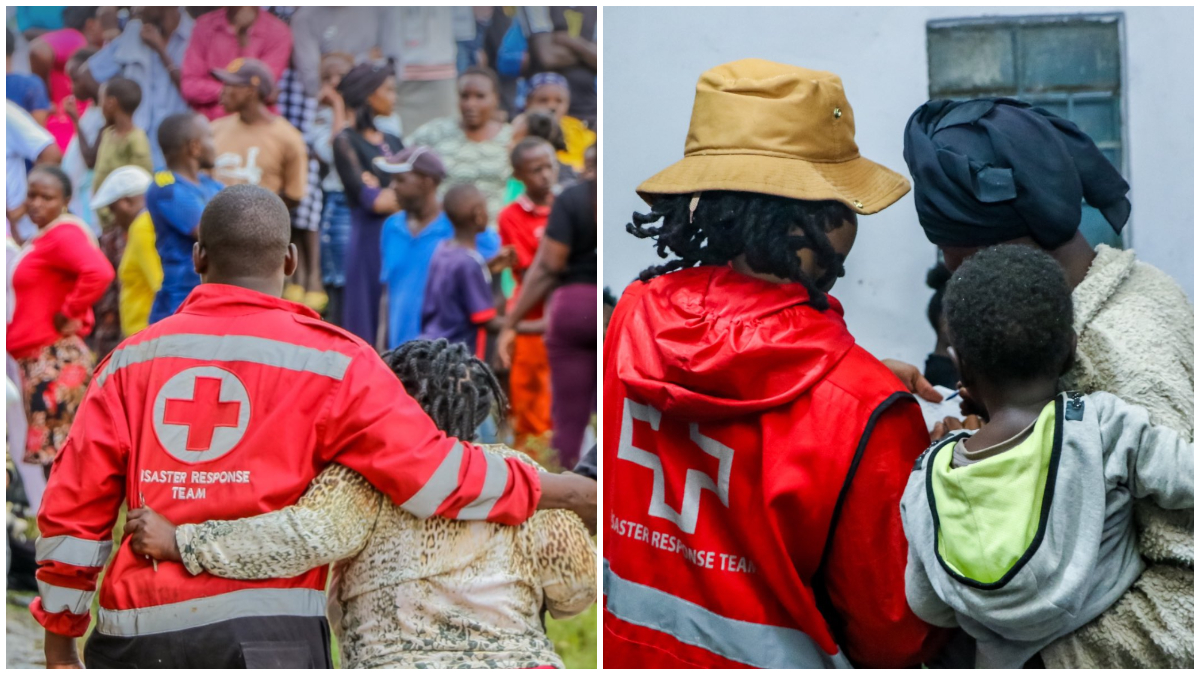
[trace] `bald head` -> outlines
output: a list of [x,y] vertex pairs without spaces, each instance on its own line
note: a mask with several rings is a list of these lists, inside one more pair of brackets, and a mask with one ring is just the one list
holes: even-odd
[[222,190],[209,203],[202,214],[198,234],[198,241],[206,256],[209,273],[222,277],[241,278],[272,278],[284,272],[289,251],[291,228],[289,211],[280,198],[268,190],[253,185],[235,185]]
[[456,229],[476,229],[487,224],[487,210],[486,199],[480,190],[472,184],[460,184],[449,189],[443,198],[443,209],[449,219]]

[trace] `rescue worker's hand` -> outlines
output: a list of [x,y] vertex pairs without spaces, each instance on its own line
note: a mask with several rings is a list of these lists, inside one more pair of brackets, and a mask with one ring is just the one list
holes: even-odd
[[158,560],[181,561],[181,556],[177,547],[175,534],[176,526],[167,519],[148,508],[140,508],[129,511],[124,532],[131,536],[131,550],[140,555],[146,555]]
[[928,401],[936,403],[943,401],[943,397],[923,375],[920,370],[915,366],[904,362],[891,359],[883,359],[882,363],[899,378],[908,391]]
[[58,634],[48,630],[45,632],[44,649],[47,669],[80,669],[84,668],[79,656],[75,638]]
[[978,430],[982,428],[983,424],[979,417],[975,415],[968,415],[965,419],[961,420],[953,417],[947,417],[942,421],[935,424],[931,434],[931,440],[935,441],[943,438],[951,432],[959,430]]
[[580,475],[568,472],[559,474],[540,472],[539,477],[541,481],[542,493],[537,509],[563,508],[575,512],[593,533],[596,529],[596,507],[597,485],[596,481]]

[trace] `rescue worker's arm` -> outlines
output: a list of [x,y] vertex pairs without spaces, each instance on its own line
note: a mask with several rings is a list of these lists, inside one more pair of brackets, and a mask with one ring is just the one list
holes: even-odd
[[351,363],[328,404],[320,424],[322,461],[342,463],[362,475],[398,505],[422,519],[435,515],[462,520],[484,520],[513,525],[526,521],[536,508],[569,508],[586,520],[595,518],[595,482],[575,475],[543,474],[540,480],[535,469],[516,460],[490,457],[477,447],[448,437],[438,429],[384,363],[366,346]]
[[128,432],[117,420],[122,418],[114,411],[115,401],[93,382],[77,412],[68,441],[56,460],[45,491],[38,517],[40,536],[36,544],[37,576],[40,595],[29,607],[33,616],[46,630],[45,646],[47,665],[78,663],[75,638],[83,636],[90,622],[90,611],[99,576],[112,550],[112,530],[125,494],[129,441]]
[[547,610],[555,619],[565,619],[585,610],[596,601],[596,552],[593,540],[577,516],[565,511],[555,510],[536,513],[526,525],[528,533],[533,539],[532,553],[539,564],[541,584]]
[[878,668],[914,666],[933,656],[944,643],[947,633],[922,621],[910,610],[906,597],[905,580],[908,546],[902,525],[899,505],[916,457],[928,446],[928,434],[916,401],[898,400],[879,416],[869,437],[843,505],[840,519],[832,536],[825,566],[825,586],[837,617],[829,617],[846,655],[858,666]]
[[[132,535],[131,546],[134,552],[162,559],[178,559],[193,574],[207,573],[233,579],[264,579],[292,577],[321,566],[356,555],[365,546],[374,527],[383,498],[364,478],[343,466],[333,465],[321,473],[295,505],[253,517],[230,521],[212,520],[197,524],[172,525],[161,516],[139,509],[130,513],[130,523],[138,522],[137,531]],[[175,547],[174,551],[159,550],[156,545],[160,543]]]

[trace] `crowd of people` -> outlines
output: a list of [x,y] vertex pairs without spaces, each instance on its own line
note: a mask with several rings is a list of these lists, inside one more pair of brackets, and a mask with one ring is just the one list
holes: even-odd
[[[904,130],[904,158],[913,181],[860,155],[847,89],[834,73],[749,58],[708,69],[698,81],[684,158],[639,185],[650,212],[633,214],[628,233],[654,242],[665,263],[644,270],[615,303],[604,341],[605,667],[636,668],[818,667],[1194,668],[1194,310],[1179,284],[1129,251],[1089,243],[1079,228],[1086,202],[1119,234],[1131,216],[1130,186],[1093,140],[1069,120],[1016,99],[931,100],[912,113]],[[858,239],[877,236],[858,220],[896,204],[911,189],[920,227],[943,261],[926,280],[936,292],[928,313],[939,339],[925,367],[875,357],[855,342],[833,290]],[[927,424],[917,399],[955,405],[958,413]]]
[[[63,456],[109,426],[83,414],[100,383],[96,367],[126,368],[156,331],[179,332],[179,319],[225,300],[262,308],[261,300],[204,291],[216,283],[262,290],[250,280],[280,272],[286,311],[317,318],[345,340],[358,339],[383,356],[406,389],[445,435],[486,444],[506,444],[554,470],[575,468],[596,478],[586,452],[596,404],[596,208],[596,7],[21,7],[9,9],[7,37],[7,218],[8,274],[7,372],[21,399],[8,413],[9,446],[21,489],[32,510],[70,490],[87,492],[62,473]],[[578,613],[594,599],[595,585],[582,571],[593,552],[587,532],[555,516],[520,530],[490,529],[498,551],[516,551],[507,563],[535,587],[553,576],[550,611],[557,616]],[[248,257],[274,223],[260,195],[270,195],[285,207],[287,261],[263,272]],[[368,542],[291,571],[185,561],[187,569],[236,578],[286,578],[365,550]],[[479,637],[494,640],[500,664],[559,665],[552,649],[505,633]],[[33,610],[49,631],[77,636],[79,605],[55,605],[44,589]],[[452,663],[378,651],[369,632],[345,655],[355,663]],[[373,466],[337,460],[359,472],[360,505],[370,496],[404,494]],[[379,555],[427,527],[375,508],[371,517],[396,523]],[[520,605],[504,605],[533,633],[539,632],[537,603],[519,593]],[[324,479],[351,486],[341,474],[317,474],[333,455],[291,488],[321,493]],[[475,468],[525,463],[499,445],[487,445]],[[566,560],[544,561],[514,536],[570,551]],[[122,647],[109,644],[92,654],[97,663],[124,663]],[[480,523],[449,523],[454,537],[477,542]],[[489,510],[463,503],[447,509],[465,520],[482,520]],[[221,198],[246,209],[218,211],[233,222],[208,225]],[[187,516],[214,521],[253,513],[217,510]],[[232,422],[221,418],[207,437],[185,441],[214,443]],[[39,524],[72,538],[71,525],[52,518]],[[455,612],[452,598],[433,624]],[[248,250],[226,250],[235,239]],[[108,512],[94,515],[111,528]],[[364,578],[351,564],[347,576]]]

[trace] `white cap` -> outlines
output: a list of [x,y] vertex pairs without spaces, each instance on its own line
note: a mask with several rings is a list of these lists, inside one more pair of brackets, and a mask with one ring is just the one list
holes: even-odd
[[121,167],[111,172],[95,192],[90,204],[91,209],[105,208],[121,198],[145,194],[152,181],[152,176],[141,167],[131,165]]

